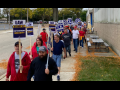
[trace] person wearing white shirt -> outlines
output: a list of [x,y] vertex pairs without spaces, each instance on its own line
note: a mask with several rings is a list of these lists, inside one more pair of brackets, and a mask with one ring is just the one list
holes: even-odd
[[78,41],[79,33],[80,32],[76,29],[78,28],[75,26],[73,32],[72,30],[73,36],[73,40],[74,48],[74,52],[75,50],[77,54]]

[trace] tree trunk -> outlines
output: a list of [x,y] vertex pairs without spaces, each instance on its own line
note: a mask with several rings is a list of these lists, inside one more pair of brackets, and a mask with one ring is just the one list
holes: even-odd
[[44,28],[44,16],[42,16],[42,25]]
[[58,8],[53,8],[53,21],[58,22]]
[[8,22],[8,11],[7,13],[7,24]]

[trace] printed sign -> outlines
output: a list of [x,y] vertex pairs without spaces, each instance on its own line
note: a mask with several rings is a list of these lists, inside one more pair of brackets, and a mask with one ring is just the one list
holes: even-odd
[[68,24],[67,20],[63,20],[65,26],[66,25]]
[[70,24],[71,26],[72,22],[72,18],[68,18],[68,24]]
[[25,20],[13,20],[13,38],[26,38],[26,29]]
[[55,32],[55,24],[49,24],[49,31],[54,32]]
[[53,21],[49,21],[49,24],[55,24],[55,22]]
[[33,36],[34,35],[33,32],[33,22],[28,22],[27,24],[26,22],[27,32],[28,37],[29,36]]
[[78,18],[76,18],[75,21],[75,23],[81,22],[82,21]]

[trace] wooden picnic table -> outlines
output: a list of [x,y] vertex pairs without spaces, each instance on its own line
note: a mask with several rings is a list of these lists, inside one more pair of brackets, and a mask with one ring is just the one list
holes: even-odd
[[[95,48],[96,49],[100,49],[100,45],[105,42],[101,39],[92,39],[92,42],[95,43]],[[96,48],[97,47],[98,45],[98,48]]]

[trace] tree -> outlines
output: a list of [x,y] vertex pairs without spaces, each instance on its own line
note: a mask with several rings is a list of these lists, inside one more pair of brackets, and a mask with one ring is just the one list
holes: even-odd
[[[10,14],[12,18],[13,16],[12,20],[13,18],[16,19],[27,19],[27,8],[14,8],[10,10]],[[33,11],[30,9],[28,9],[29,14],[28,15],[29,19],[33,19],[32,18]]]
[[8,20],[9,8],[3,8],[3,14],[7,15],[7,22],[8,24]]
[[87,10],[83,10],[81,13],[81,19],[82,21],[86,21],[86,16]]
[[53,21],[58,22],[58,8],[53,8]]

